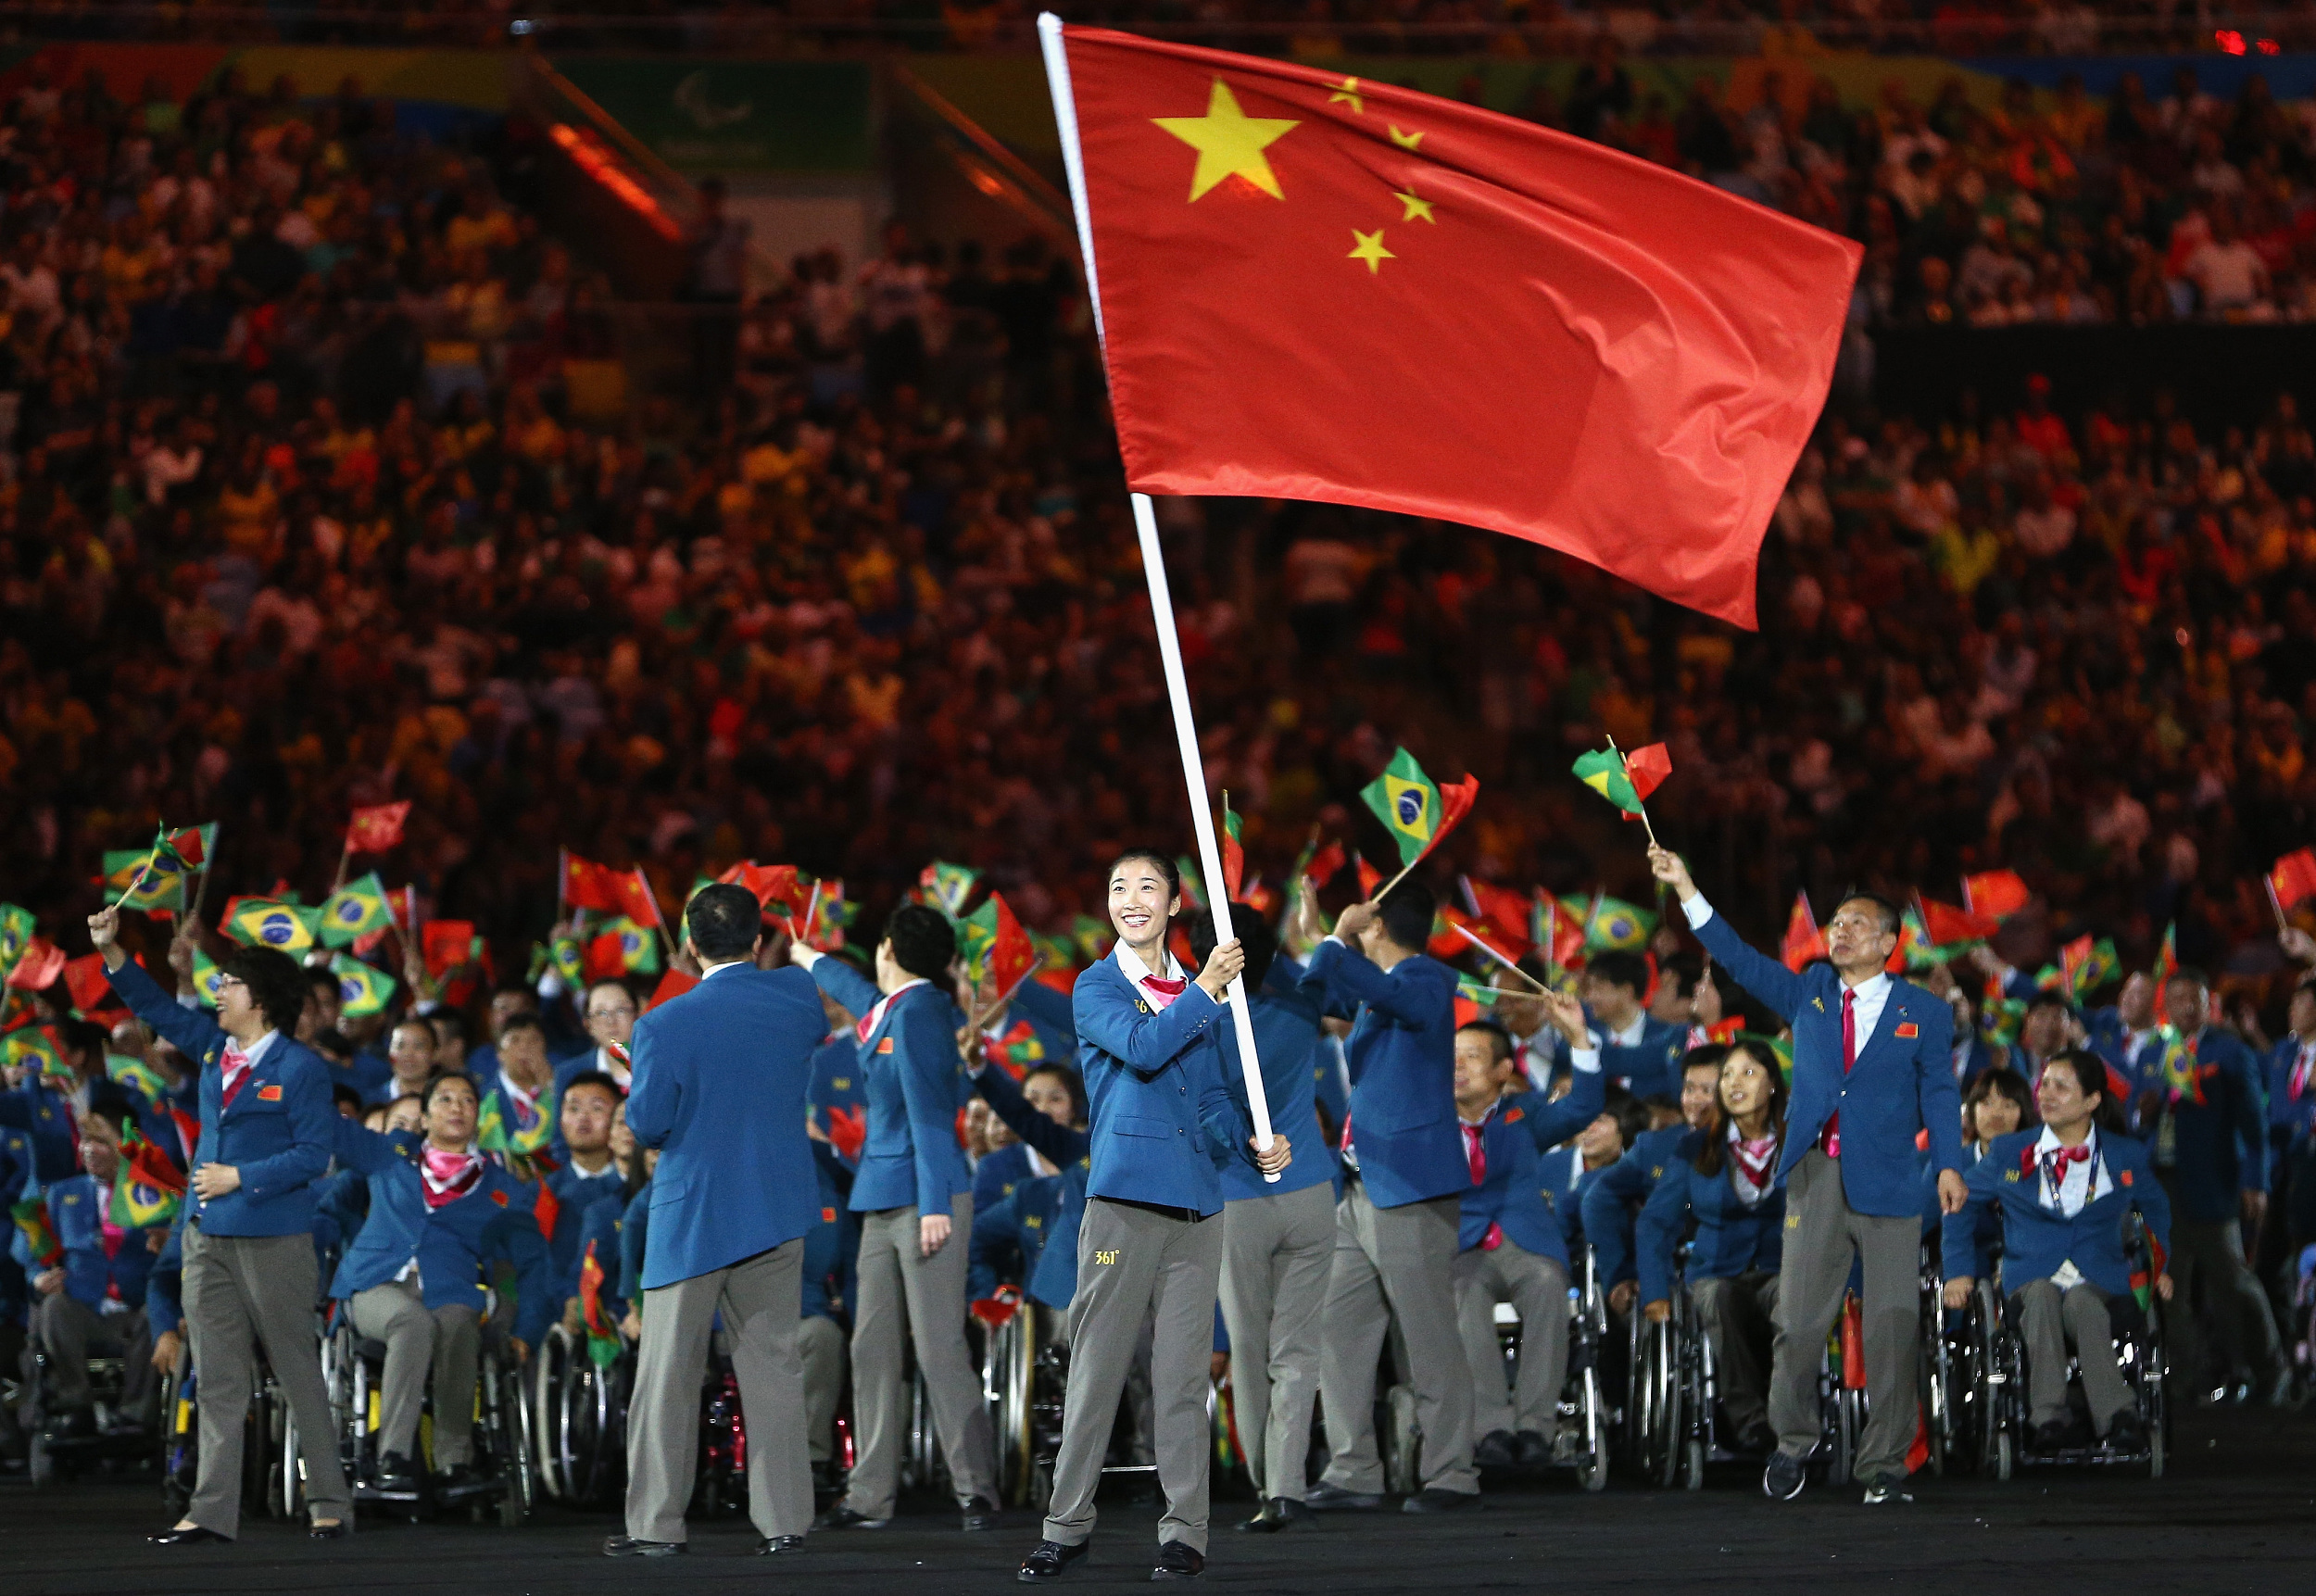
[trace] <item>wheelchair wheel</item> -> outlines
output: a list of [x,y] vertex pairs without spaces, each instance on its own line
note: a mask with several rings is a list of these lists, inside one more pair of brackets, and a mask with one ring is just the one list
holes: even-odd
[[2015,1462],[2015,1444],[2011,1432],[2007,1427],[1997,1430],[1991,1451],[1993,1463],[1992,1472],[1995,1480],[2007,1482],[2012,1477]]
[[299,1431],[293,1413],[285,1401],[277,1402],[279,1446],[278,1460],[274,1471],[276,1495],[275,1509],[281,1518],[295,1519],[303,1512],[305,1495],[299,1447]]
[[574,1364],[573,1340],[561,1324],[549,1326],[535,1352],[525,1384],[527,1402],[533,1416],[533,1431],[538,1441],[537,1480],[543,1495],[554,1500],[572,1500],[575,1494],[572,1477],[572,1452],[567,1429],[569,1418],[569,1387]]
[[1672,1488],[1677,1482],[1682,1457],[1683,1383],[1676,1327],[1669,1323],[1650,1326],[1644,1347],[1645,1368],[1642,1381],[1642,1460],[1647,1478],[1662,1488]]
[[499,1367],[494,1382],[498,1393],[497,1404],[509,1444],[504,1463],[507,1477],[500,1504],[500,1520],[503,1527],[519,1528],[529,1519],[535,1502],[538,1452],[531,1406],[524,1399],[524,1385],[519,1367]]
[[1420,1436],[1415,1390],[1408,1385],[1394,1385],[1385,1397],[1385,1433],[1381,1438],[1388,1490],[1411,1495],[1420,1489]]
[[1001,1495],[1009,1502],[1026,1504],[1029,1489],[1029,1474],[1035,1456],[1032,1394],[1036,1365],[1035,1350],[1029,1324],[1030,1307],[1026,1301],[988,1336],[984,1387],[994,1394],[992,1418],[998,1451],[998,1475]]
[[1585,1453],[1578,1477],[1580,1488],[1587,1492],[1600,1492],[1607,1487],[1609,1469],[1609,1439],[1605,1401],[1597,1370],[1588,1365],[1581,1374],[1580,1411],[1576,1417],[1583,1428]]

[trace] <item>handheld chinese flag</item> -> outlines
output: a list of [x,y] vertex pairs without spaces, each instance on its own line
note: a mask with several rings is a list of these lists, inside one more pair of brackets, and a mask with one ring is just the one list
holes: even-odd
[[1499,886],[1465,875],[1458,878],[1465,899],[1479,923],[1474,928],[1483,932],[1492,946],[1508,951],[1514,963],[1530,950],[1528,937],[1529,903],[1526,897],[1514,889]]
[[619,912],[621,908],[617,873],[603,866],[564,850],[560,860],[560,902],[571,908]]
[[963,920],[968,963],[977,973],[985,973],[1000,997],[1010,995],[1036,970],[1040,960],[1034,944],[1001,894],[993,890],[982,905]]
[[657,928],[665,925],[656,895],[644,871],[639,867],[612,878],[617,899],[616,909],[638,925]]
[[344,846],[346,852],[376,853],[389,850],[402,842],[404,824],[411,805],[409,799],[395,803],[354,809]]
[[421,943],[425,968],[432,976],[441,979],[473,958],[475,938],[475,926],[470,922],[456,920],[434,920],[425,924],[421,932]]
[[608,1368],[620,1358],[623,1349],[622,1340],[610,1323],[602,1301],[605,1272],[597,1256],[597,1241],[591,1238],[586,1243],[579,1277],[583,1321],[587,1336],[589,1358],[600,1368]]
[[1754,573],[1764,528],[1825,399],[1862,250],[1857,245],[1646,161],[1491,111],[1314,69],[1057,23],[1040,19],[1129,486],[1141,493],[1280,496],[1343,503],[1489,527],[1580,557],[1658,594],[1746,627],[1755,625]]
[[63,973],[68,959],[62,949],[44,937],[34,936],[29,938],[6,979],[6,986],[29,991],[39,991],[53,984]]
[[1797,973],[1812,961],[1828,956],[1827,947],[1805,892],[1798,892],[1782,941],[1781,959],[1788,967]]
[[1924,899],[1920,901],[1928,944],[1949,960],[1957,952],[1993,937],[2000,928],[1998,922],[1989,916],[1979,914],[1934,900]]
[[2278,859],[2267,878],[2280,911],[2288,911],[2301,902],[2316,896],[2316,848],[2304,848]]
[[1479,790],[1476,777],[1442,786],[1433,782],[1405,748],[1399,748],[1382,773],[1361,792],[1361,798],[1391,834],[1401,857],[1403,874],[1429,852],[1469,811]]
[[2031,895],[2024,881],[2011,870],[1999,870],[1963,877],[1962,885],[1966,909],[1973,915],[1991,917],[1999,923],[2025,908]]
[[2159,1025],[2167,1022],[2166,987],[2179,967],[2177,949],[2176,921],[2168,924],[2156,953],[2151,976],[2155,988],[2154,1016]]
[[687,992],[699,985],[699,978],[672,966],[665,973],[645,1007],[647,1012]]
[[784,913],[792,911],[799,900],[798,872],[794,865],[758,866],[753,861],[743,861],[736,864],[717,878],[720,882],[743,886],[754,894],[764,911],[769,911],[777,906]]
[[101,952],[68,961],[61,974],[74,1008],[84,1014],[106,1007],[106,999],[111,996],[111,988]]

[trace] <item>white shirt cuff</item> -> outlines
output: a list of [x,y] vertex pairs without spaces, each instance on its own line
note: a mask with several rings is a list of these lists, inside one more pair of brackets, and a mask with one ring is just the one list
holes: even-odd
[[1600,1049],[1597,1037],[1590,1037],[1587,1045],[1570,1048],[1570,1059],[1573,1070],[1581,1073],[1597,1073],[1601,1066]]
[[1339,934],[1331,933],[1324,938],[1322,942],[1330,942],[1348,949],[1350,944]]
[[1700,893],[1693,897],[1681,901],[1681,908],[1688,924],[1692,929],[1697,929],[1713,917],[1713,909]]
[[818,961],[828,956],[799,942],[794,942],[791,947],[790,956],[793,962],[809,971]]

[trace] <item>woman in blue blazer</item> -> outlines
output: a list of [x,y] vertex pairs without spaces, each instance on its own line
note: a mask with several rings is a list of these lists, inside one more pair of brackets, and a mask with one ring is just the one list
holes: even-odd
[[[2145,1146],[2122,1132],[2122,1109],[2107,1097],[2108,1067],[2095,1053],[2072,1048],[2048,1061],[2035,1092],[2044,1125],[1996,1138],[1969,1172],[1966,1208],[1944,1220],[1947,1308],[1962,1308],[1974,1288],[1972,1248],[1980,1214],[1998,1213],[2004,1241],[2001,1278],[2026,1343],[2030,1412],[2036,1445],[2045,1450],[2069,1443],[2066,1347],[2075,1346],[2094,1429],[2121,1451],[2137,1451],[2146,1441],[2135,1401],[2111,1352],[2110,1302],[2132,1291],[2130,1264],[2121,1249],[2124,1210],[2138,1209],[2160,1258],[2169,1241],[2171,1210]],[[2154,1282],[2158,1295],[2170,1300],[2173,1281],[2166,1272]]]
[[502,1258],[517,1270],[518,1303],[510,1347],[520,1362],[556,1315],[546,1247],[536,1218],[537,1189],[519,1182],[472,1148],[480,1099],[471,1079],[462,1074],[442,1074],[426,1087],[424,1142],[374,1133],[347,1119],[336,1127],[339,1162],[368,1177],[371,1212],[331,1284],[359,1334],[386,1342],[378,1486],[384,1489],[413,1489],[417,1483],[416,1436],[430,1370],[434,1392],[434,1462],[448,1489],[472,1482],[471,1438],[487,1268]]
[[1778,1442],[1767,1418],[1767,1367],[1777,1307],[1786,1186],[1779,1166],[1786,1128],[1787,1087],[1777,1060],[1762,1043],[1743,1037],[1732,1044],[1722,1066],[1716,1110],[1691,1159],[1671,1161],[1643,1210],[1635,1233],[1641,1293],[1647,1319],[1662,1323],[1669,1316],[1674,1253],[1689,1218],[1696,1223],[1685,1280],[1720,1369],[1720,1396],[1740,1451],[1769,1452]]

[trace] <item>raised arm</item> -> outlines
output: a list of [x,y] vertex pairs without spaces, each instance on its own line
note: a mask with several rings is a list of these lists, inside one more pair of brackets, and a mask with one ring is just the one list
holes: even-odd
[[[1580,1133],[1599,1115],[1605,1103],[1605,1079],[1598,1050],[1588,1033],[1580,1046],[1564,1032],[1559,1034],[1569,1043],[1572,1085],[1569,1092],[1557,1101],[1544,1101],[1538,1092],[1538,1106],[1525,1109],[1520,1122],[1534,1139],[1540,1151],[1548,1150]],[[1578,1025],[1581,1024],[1581,1012],[1573,999],[1555,997],[1551,1000],[1556,1012],[1565,1007]]]
[[1454,976],[1446,967],[1432,960],[1410,960],[1387,974],[1343,941],[1330,936],[1315,951],[1310,967],[1312,977],[1325,982],[1330,991],[1362,1003],[1399,1024],[1417,1027],[1437,1015],[1444,994],[1452,992]]
[[817,952],[799,943],[792,946],[790,959],[806,966],[818,987],[853,1015],[856,1022],[866,1017],[882,997],[876,987],[844,960]]
[[985,1063],[972,1077],[975,1088],[989,1105],[992,1112],[1024,1142],[1059,1168],[1086,1156],[1091,1143],[1089,1133],[1058,1124],[1028,1103],[1006,1071]]
[[107,961],[107,978],[113,988],[137,1017],[179,1049],[197,1067],[211,1049],[225,1041],[225,1035],[206,1011],[183,1007],[137,963],[128,961],[116,943],[107,943],[102,949]]
[[1668,850],[1653,846],[1649,855],[1653,874],[1673,889],[1692,928],[1717,962],[1727,968],[1734,979],[1790,1022],[1806,997],[1801,978],[1779,961],[1758,953],[1733,931],[1697,890],[1683,861]]

